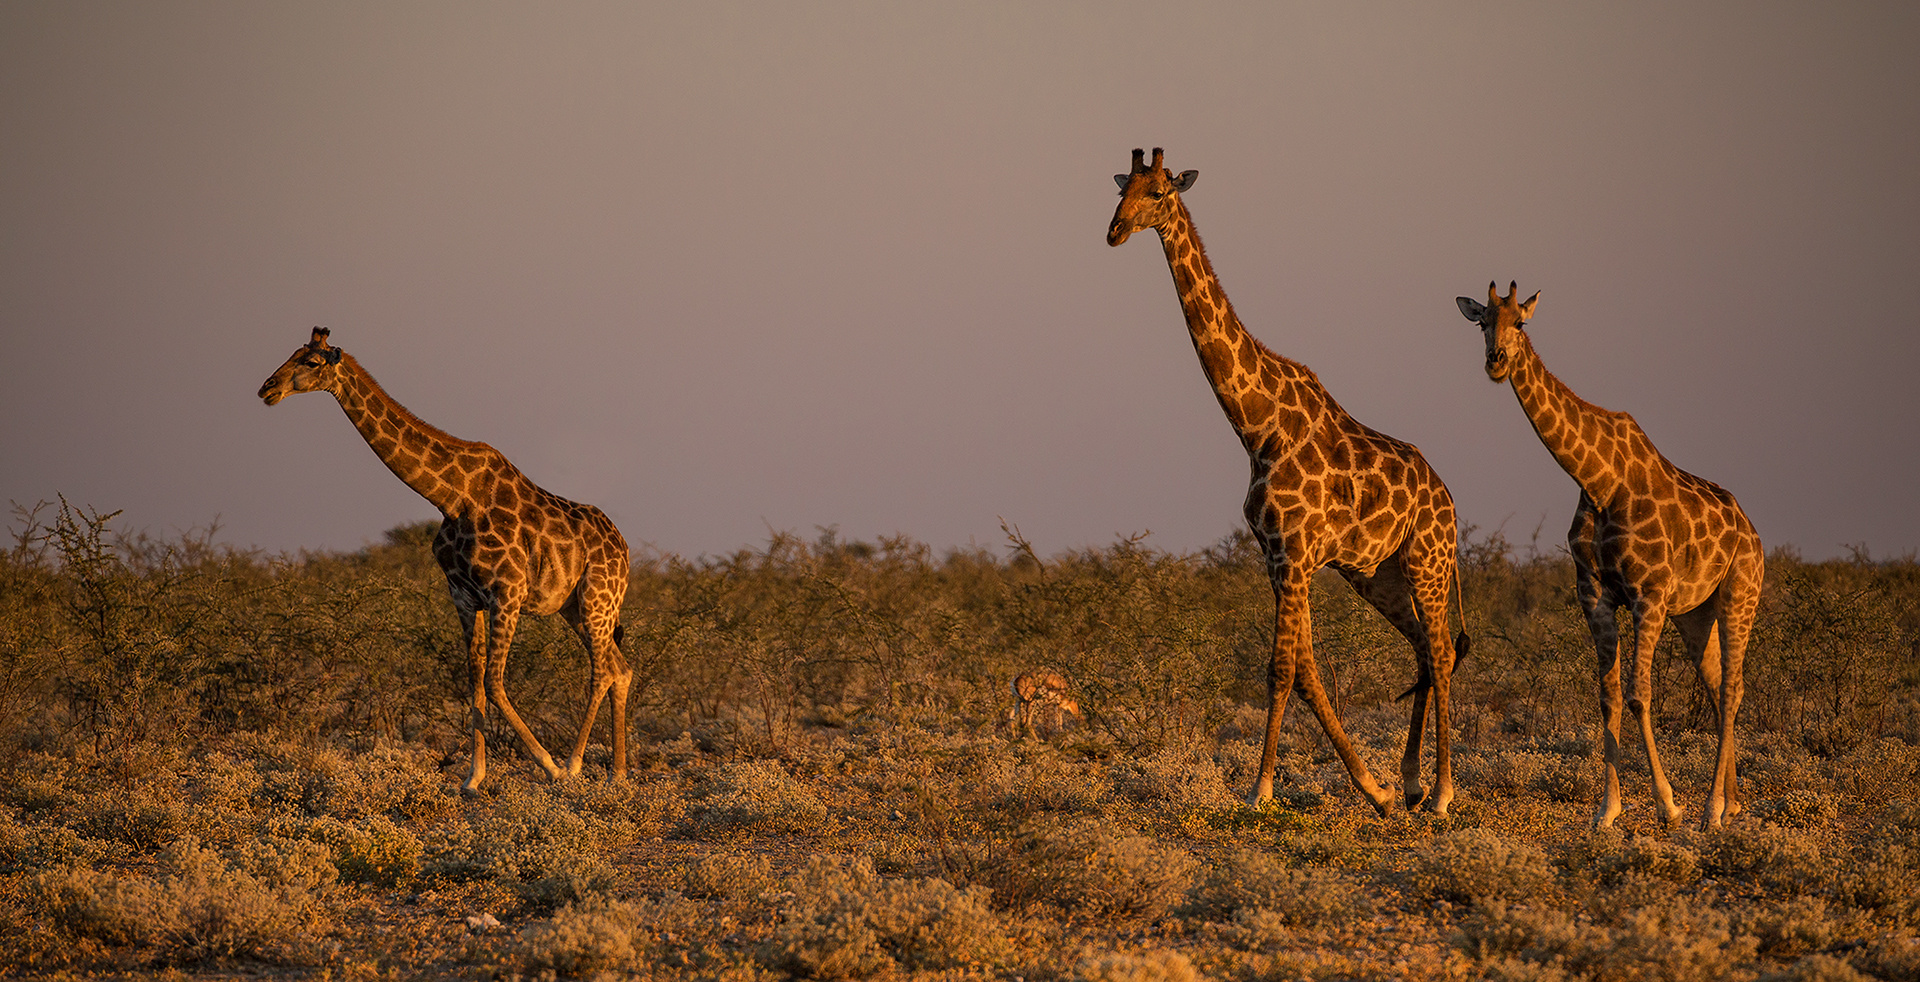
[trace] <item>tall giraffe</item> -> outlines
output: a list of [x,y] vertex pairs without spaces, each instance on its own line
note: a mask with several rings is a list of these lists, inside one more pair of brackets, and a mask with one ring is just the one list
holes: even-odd
[[1615,619],[1618,608],[1629,608],[1633,624],[1631,658],[1625,659],[1627,703],[1635,715],[1648,757],[1655,795],[1665,823],[1676,824],[1683,813],[1664,774],[1651,725],[1652,660],[1665,620],[1671,616],[1708,689],[1715,694],[1719,741],[1714,777],[1701,822],[1714,828],[1738,813],[1734,721],[1742,696],[1742,660],[1758,606],[1765,565],[1761,541],[1734,497],[1717,485],[1673,466],[1654,446],[1632,416],[1588,404],[1545,368],[1523,327],[1533,314],[1540,293],[1516,303],[1517,282],[1503,299],[1491,282],[1487,306],[1465,296],[1456,301],[1463,315],[1481,326],[1485,342],[1485,371],[1494,382],[1508,381],[1543,444],[1582,490],[1567,541],[1576,566],[1577,591],[1595,645],[1602,690],[1606,787],[1593,824],[1607,827],[1623,811],[1618,776],[1622,714],[1622,667]]
[[[1264,553],[1276,601],[1276,632],[1268,673],[1268,714],[1260,770],[1249,804],[1271,798],[1281,722],[1289,695],[1296,688],[1307,699],[1357,787],[1383,815],[1391,802],[1353,749],[1318,678],[1312,646],[1309,588],[1314,573],[1324,565],[1334,568],[1413,645],[1417,669],[1409,733],[1401,766],[1404,803],[1444,815],[1453,794],[1450,748],[1449,683],[1455,660],[1466,653],[1466,634],[1448,647],[1448,592],[1457,590],[1457,532],[1451,495],[1417,448],[1360,424],[1335,401],[1308,367],[1271,352],[1243,328],[1219,284],[1181,197],[1198,177],[1191,169],[1176,177],[1162,165],[1163,151],[1156,147],[1150,167],[1136,148],[1130,173],[1115,175],[1122,196],[1106,238],[1115,247],[1140,228],[1158,231],[1196,352],[1217,399],[1249,455],[1253,475],[1243,512]],[[1426,794],[1420,784],[1420,750],[1430,692],[1435,707],[1435,787]]]
[[626,701],[632,677],[619,648],[623,630],[618,620],[630,573],[627,544],[611,520],[595,506],[568,501],[537,486],[496,450],[485,443],[462,441],[424,422],[387,394],[350,354],[328,344],[329,330],[315,327],[309,340],[264,382],[258,394],[270,407],[294,392],[329,391],[374,452],[398,478],[440,510],[445,518],[434,540],[434,554],[459,614],[469,654],[473,740],[472,769],[462,791],[476,793],[486,775],[485,723],[490,699],[550,778],[563,773],[508,700],[504,686],[510,643],[521,611],[544,615],[559,612],[577,633],[590,655],[589,703],[564,774],[578,775],[601,700],[612,693],[612,778],[623,778],[626,770]]

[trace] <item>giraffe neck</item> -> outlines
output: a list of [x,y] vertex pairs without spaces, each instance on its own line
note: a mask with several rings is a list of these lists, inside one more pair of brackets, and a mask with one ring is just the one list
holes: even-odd
[[1172,219],[1157,228],[1192,341],[1216,398],[1250,454],[1270,458],[1279,456],[1305,439],[1309,431],[1339,409],[1308,367],[1275,354],[1251,336],[1238,319],[1212,267],[1184,203],[1177,201]]
[[465,492],[469,472],[498,455],[484,444],[460,440],[421,420],[392,397],[348,354],[342,353],[342,383],[335,395],[343,411],[382,462],[403,482],[447,515],[466,515],[482,507]]
[[1651,446],[1632,419],[1586,402],[1548,370],[1523,332],[1518,355],[1508,380],[1539,438],[1561,466],[1594,501],[1604,504],[1612,500],[1622,486],[1627,456],[1638,450],[1651,451]]

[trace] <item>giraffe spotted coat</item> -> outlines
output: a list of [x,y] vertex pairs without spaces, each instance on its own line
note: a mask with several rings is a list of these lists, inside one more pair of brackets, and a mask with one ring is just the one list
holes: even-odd
[[[1715,774],[1702,815],[1703,826],[1715,827],[1738,812],[1734,722],[1743,693],[1743,657],[1757,611],[1765,561],[1760,539],[1734,497],[1718,485],[1677,468],[1658,451],[1632,416],[1588,404],[1545,368],[1523,327],[1536,308],[1539,294],[1518,303],[1516,283],[1503,299],[1491,283],[1487,305],[1463,296],[1455,300],[1464,316],[1482,327],[1489,378],[1509,382],[1540,440],[1582,490],[1567,540],[1576,566],[1576,588],[1597,652],[1604,729],[1605,788],[1593,824],[1607,826],[1624,810],[1618,780],[1624,663],[1626,704],[1634,713],[1648,757],[1655,795],[1664,821],[1674,825],[1682,816],[1662,767],[1651,724],[1653,654],[1665,621],[1671,617],[1714,700],[1719,740]],[[1615,613],[1624,607],[1632,617],[1628,657],[1621,658]]]
[[[387,394],[352,356],[328,343],[329,331],[315,327],[310,338],[261,387],[258,394],[268,406],[296,392],[330,392],[375,454],[396,476],[440,510],[444,517],[432,547],[461,620],[469,654],[470,678],[469,710],[473,731],[472,769],[463,790],[477,792],[486,774],[485,725],[489,704],[498,708],[530,754],[551,777],[579,774],[600,702],[611,694],[613,777],[623,777],[626,767],[626,700],[633,675],[621,655],[619,617],[630,570],[627,544],[611,520],[595,506],[570,501],[540,488],[490,445],[457,439],[424,422]],[[503,687],[511,641],[521,612],[542,615],[560,613],[579,636],[590,656],[589,704],[564,773],[514,709]]]
[[[1449,686],[1456,655],[1465,651],[1465,637],[1448,646],[1448,594],[1457,591],[1457,530],[1453,503],[1447,488],[1416,447],[1355,421],[1333,398],[1309,368],[1271,352],[1242,327],[1219,283],[1181,197],[1198,177],[1194,170],[1176,176],[1162,166],[1163,152],[1156,148],[1150,167],[1135,149],[1131,173],[1115,175],[1122,197],[1106,236],[1110,245],[1119,246],[1135,231],[1152,227],[1160,238],[1195,351],[1214,394],[1249,456],[1252,477],[1243,512],[1264,553],[1276,600],[1276,633],[1268,674],[1268,716],[1259,776],[1248,798],[1255,803],[1271,797],[1280,726],[1289,693],[1297,689],[1306,698],[1359,790],[1384,814],[1392,797],[1378,786],[1342,729],[1315,669],[1308,595],[1312,574],[1325,565],[1335,569],[1410,642],[1415,654],[1414,700],[1401,770],[1404,803],[1444,815],[1454,792],[1451,772]],[[1434,786],[1429,793],[1421,787],[1421,746],[1429,699],[1434,713]]]

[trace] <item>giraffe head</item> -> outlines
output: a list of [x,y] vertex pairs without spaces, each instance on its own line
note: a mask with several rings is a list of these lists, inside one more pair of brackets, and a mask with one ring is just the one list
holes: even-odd
[[1539,295],[1539,291],[1523,302],[1517,302],[1517,282],[1510,283],[1509,294],[1503,298],[1498,295],[1496,285],[1490,282],[1488,303],[1484,305],[1468,297],[1457,297],[1456,303],[1465,317],[1481,326],[1485,342],[1486,354],[1485,371],[1492,380],[1499,382],[1506,379],[1522,342],[1525,322],[1532,317]]
[[1146,228],[1160,228],[1177,212],[1178,195],[1191,187],[1197,177],[1197,170],[1187,170],[1176,176],[1163,167],[1163,150],[1155,147],[1150,167],[1144,161],[1144,151],[1137,148],[1132,151],[1132,165],[1129,173],[1114,175],[1121,190],[1121,200],[1110,226],[1106,239],[1111,247],[1121,244],[1135,231]]
[[269,406],[274,405],[289,394],[321,390],[336,391],[341,377],[340,362],[343,351],[327,344],[328,328],[314,327],[310,342],[301,347],[262,384],[258,396]]

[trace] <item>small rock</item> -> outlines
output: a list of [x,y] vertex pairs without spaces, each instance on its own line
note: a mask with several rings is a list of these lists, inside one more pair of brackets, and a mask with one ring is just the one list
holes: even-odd
[[483,934],[501,928],[502,924],[490,913],[484,913],[479,915],[466,917],[466,923],[470,932]]

